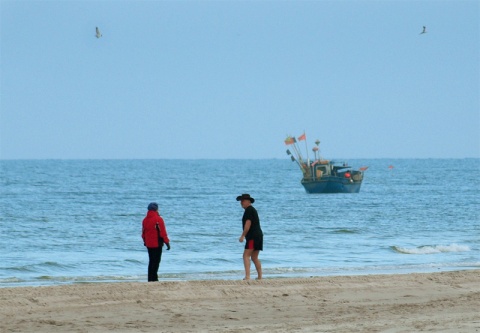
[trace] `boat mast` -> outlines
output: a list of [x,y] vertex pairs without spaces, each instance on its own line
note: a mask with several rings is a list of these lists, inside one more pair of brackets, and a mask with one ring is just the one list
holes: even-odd
[[[304,177],[308,177],[310,173],[309,167],[307,163],[305,163],[302,156],[299,148],[297,145],[297,140],[294,138],[296,137],[288,136],[287,137],[284,141],[286,145],[292,145],[294,152],[296,156],[295,157],[291,156],[293,162],[295,159],[299,165],[304,175]],[[287,150],[287,154],[289,155],[291,154],[290,150]]]

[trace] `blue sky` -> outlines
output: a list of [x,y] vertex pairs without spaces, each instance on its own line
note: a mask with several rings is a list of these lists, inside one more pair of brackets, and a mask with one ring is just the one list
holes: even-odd
[[[44,1],[1,0],[1,64],[0,159],[79,158],[98,159],[121,158],[286,158],[284,140],[287,135],[300,136],[305,130],[309,147],[320,138],[322,155],[327,158],[449,158],[480,157],[480,3],[475,1]],[[95,38],[95,26],[100,28],[103,38]],[[429,32],[420,35],[424,24]]]

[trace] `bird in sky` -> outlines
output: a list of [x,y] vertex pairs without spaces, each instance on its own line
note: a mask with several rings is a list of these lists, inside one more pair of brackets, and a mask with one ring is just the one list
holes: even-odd
[[427,33],[426,28],[426,26],[423,26],[423,31],[419,34],[423,34]]
[[102,35],[98,27],[96,27],[96,36],[95,34],[96,38],[98,38],[102,37]]

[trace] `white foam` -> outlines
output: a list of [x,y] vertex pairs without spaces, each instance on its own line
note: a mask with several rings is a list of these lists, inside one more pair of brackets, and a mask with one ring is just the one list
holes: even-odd
[[463,252],[470,251],[470,248],[468,246],[455,244],[448,245],[444,245],[422,246],[413,248],[395,247],[393,248],[400,253],[411,254],[433,254],[437,253],[456,252]]

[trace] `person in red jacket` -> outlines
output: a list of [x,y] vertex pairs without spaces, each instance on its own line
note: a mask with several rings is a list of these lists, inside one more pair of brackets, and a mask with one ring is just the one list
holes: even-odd
[[170,243],[165,226],[164,220],[160,215],[158,209],[158,203],[153,202],[148,205],[148,212],[142,223],[142,236],[144,244],[147,248],[149,257],[148,274],[148,282],[158,281],[158,271],[160,264],[162,254],[162,250],[164,243],[167,247],[167,250],[170,250]]

